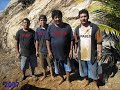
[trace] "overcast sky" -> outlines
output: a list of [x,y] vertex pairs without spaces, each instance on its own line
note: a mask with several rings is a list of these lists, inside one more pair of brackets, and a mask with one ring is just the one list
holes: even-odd
[[0,11],[4,10],[7,5],[8,4],[10,0],[0,0]]

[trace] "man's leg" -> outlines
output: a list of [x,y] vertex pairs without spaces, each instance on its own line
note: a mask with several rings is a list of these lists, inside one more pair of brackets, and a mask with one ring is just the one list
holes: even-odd
[[95,89],[96,90],[100,90],[98,85],[98,81],[97,80],[93,80],[94,85]]
[[43,77],[40,79],[41,81],[45,79],[46,77],[46,70],[47,68],[46,57],[43,53],[40,52],[40,57],[39,58],[41,62],[41,64],[43,71]]
[[55,74],[59,75],[60,76],[60,80],[58,84],[60,85],[61,84],[64,82],[63,72],[64,70],[64,64],[63,66],[64,62],[63,64],[62,61],[55,59],[54,62],[55,70]]
[[66,72],[66,81],[70,82],[70,73],[68,72]]
[[83,82],[83,86],[81,87],[83,88],[89,85],[88,75],[88,71],[87,62],[82,60],[79,60],[79,70],[80,76],[84,78],[82,82]]
[[29,67],[29,63],[27,59],[28,59],[28,57],[22,56],[21,57],[21,68],[23,76],[21,81],[26,79],[26,69],[30,68]]
[[26,74],[25,76],[26,72],[26,69],[25,69],[23,70],[22,71],[22,76],[23,74],[21,81],[25,80],[26,78]]
[[52,66],[51,68],[50,66],[50,72],[52,81],[54,79],[53,70]]
[[47,69],[43,68],[43,78],[42,76],[41,81],[45,79],[46,77],[46,70]]
[[35,75],[35,67],[31,67],[32,75]]
[[69,58],[67,58],[67,64],[64,63],[64,68],[66,72],[66,80],[70,82],[70,77],[71,67]]
[[32,76],[33,78],[34,76],[37,81],[37,77],[35,75],[35,67],[37,67],[37,58],[35,54],[34,55],[30,55],[29,60],[31,68]]
[[94,80],[93,81],[93,82],[95,90],[99,90],[98,81],[97,83],[98,79],[98,63],[96,62],[93,64],[92,65],[90,61],[87,62],[88,66],[88,77]]
[[84,88],[89,85],[89,83],[88,76],[85,76],[83,82],[82,88]]
[[46,58],[50,71],[52,81],[54,78],[53,72],[52,61],[53,63],[52,58],[51,60],[48,56],[48,54]]
[[65,80],[62,74],[60,74],[60,78],[61,78],[59,82],[59,85],[63,83]]

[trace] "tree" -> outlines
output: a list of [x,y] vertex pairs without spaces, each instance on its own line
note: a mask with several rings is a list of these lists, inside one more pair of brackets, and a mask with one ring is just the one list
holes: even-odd
[[103,3],[103,6],[101,10],[100,8],[100,12],[104,12],[105,13],[105,17],[107,24],[107,25],[120,31],[120,0],[96,0],[94,1],[99,1]]

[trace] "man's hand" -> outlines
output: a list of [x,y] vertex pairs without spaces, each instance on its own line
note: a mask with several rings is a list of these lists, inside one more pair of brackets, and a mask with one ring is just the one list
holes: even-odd
[[102,56],[102,45],[101,44],[97,44],[97,60],[100,60]]
[[74,53],[74,58],[77,59],[78,59],[78,53]]
[[100,60],[102,56],[102,53],[100,52],[98,52],[97,56],[97,60]]
[[73,49],[73,57],[76,59],[78,59],[78,49],[74,48],[76,49]]
[[69,58],[72,59],[73,53],[71,49],[69,53]]
[[51,52],[49,50],[48,55],[48,56],[51,60],[53,57],[53,56]]
[[17,58],[20,59],[21,54],[19,53],[17,53]]
[[36,51],[36,57],[40,56],[39,55],[38,51]]

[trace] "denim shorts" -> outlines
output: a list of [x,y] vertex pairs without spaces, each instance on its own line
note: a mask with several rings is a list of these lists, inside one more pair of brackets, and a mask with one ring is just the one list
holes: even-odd
[[91,62],[92,61],[87,61],[79,60],[79,72],[81,77],[89,76],[87,77],[90,78],[94,80],[98,80],[98,63],[96,61],[93,65]]
[[65,72],[71,72],[71,70],[70,61],[68,57],[67,60],[64,60],[54,59],[54,63],[55,71],[56,74],[63,74],[65,70]]
[[29,63],[32,69],[33,68],[37,67],[37,59],[35,54],[32,55],[28,56],[29,57],[23,56],[21,56],[21,70],[28,69],[29,67]]

